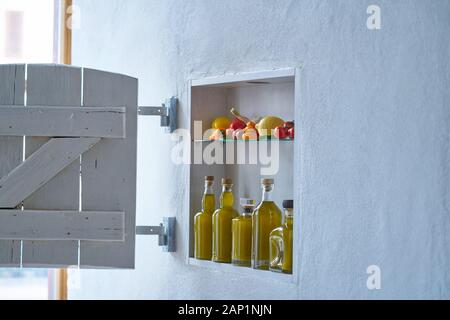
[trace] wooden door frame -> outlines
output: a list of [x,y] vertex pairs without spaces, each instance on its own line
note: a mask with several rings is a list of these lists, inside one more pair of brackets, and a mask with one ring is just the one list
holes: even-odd
[[72,6],[73,0],[62,0],[62,4],[60,7],[61,11],[59,15],[61,20],[59,24],[60,30],[60,55],[59,59],[61,63],[69,65],[72,63],[72,30],[68,24],[71,18],[71,10],[69,10]]
[[[70,16],[69,9],[72,5],[72,0],[61,0],[61,4],[59,7],[55,5],[55,9],[56,8],[60,10],[59,15],[60,19],[58,28],[60,36],[58,40],[59,40],[60,44],[59,55],[59,59],[62,64],[70,65],[72,62],[72,29],[66,24],[69,20]],[[67,269],[60,269],[56,271],[56,296],[55,294],[57,300],[68,300],[68,273]]]
[[54,275],[56,279],[55,298],[57,300],[68,300],[68,274],[67,269],[58,269]]

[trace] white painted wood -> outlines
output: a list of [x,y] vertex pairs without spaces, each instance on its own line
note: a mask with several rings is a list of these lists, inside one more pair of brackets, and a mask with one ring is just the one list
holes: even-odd
[[132,78],[121,75],[88,69],[84,69],[83,97],[84,105],[101,107],[108,106],[126,106],[127,110],[126,119],[126,139],[115,140],[105,139],[93,149],[83,155],[81,168],[82,180],[82,208],[87,211],[98,210],[125,211],[125,243],[80,242],[80,267],[134,268],[135,254],[136,177],[137,127],[137,106],[138,84],[137,79]]
[[69,240],[120,241],[124,241],[124,212],[90,212],[68,211],[53,211],[11,210],[0,210],[0,239],[33,240]]
[[[28,65],[27,78],[27,106],[81,106],[81,68],[56,65]],[[80,174],[80,163],[76,160],[45,185],[24,201],[24,207],[28,210],[79,210]],[[23,253],[22,261],[24,267],[61,267],[78,265],[78,241],[23,241]],[[26,137],[26,157],[30,156],[40,147],[47,142],[49,138],[37,137]]]
[[191,81],[191,85],[194,87],[199,86],[225,86],[232,85],[241,86],[245,84],[245,82],[252,81],[258,81],[272,83],[284,82],[285,80],[290,81],[291,78],[295,76],[295,68],[286,68],[284,69],[277,69],[265,71],[252,72],[244,73],[228,74],[215,77],[209,77],[197,79]]
[[21,64],[15,65],[14,64],[8,65],[0,64],[0,71],[1,75],[0,80],[0,105],[11,105],[15,107],[24,105],[25,83],[25,65]]
[[45,144],[30,156],[25,161],[3,178],[0,181],[0,208],[13,208],[17,206],[24,200],[49,181],[66,167],[78,159],[80,155],[91,148],[102,139],[99,138],[53,138]]
[[121,107],[90,108],[88,107],[53,107],[39,106],[19,107],[13,108],[6,106],[0,108],[0,136],[18,136],[63,137],[90,137],[113,138],[125,138],[125,108]]
[[[0,105],[10,105],[12,109],[18,106],[23,106],[24,102],[25,82],[25,65],[0,65]],[[22,137],[0,137],[0,179],[16,167],[22,162],[23,145],[23,141]],[[20,241],[12,240],[0,240],[0,267],[16,267],[20,266]]]

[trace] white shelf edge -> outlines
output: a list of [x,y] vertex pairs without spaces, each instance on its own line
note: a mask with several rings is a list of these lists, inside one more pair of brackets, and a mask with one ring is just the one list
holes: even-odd
[[289,77],[295,77],[295,68],[286,68],[284,69],[278,69],[256,72],[252,72],[231,74],[227,74],[219,76],[209,77],[198,79],[191,79],[191,87],[201,86],[214,85],[218,85],[238,82],[249,81],[256,81],[266,79],[271,79]]
[[188,264],[192,266],[199,267],[215,271],[234,274],[239,275],[245,275],[250,277],[254,277],[268,281],[275,281],[279,282],[295,284],[295,277],[291,274],[285,274],[262,270],[258,270],[246,267],[241,267],[235,266],[231,264],[221,263],[217,263],[210,261],[204,260],[200,260],[193,258],[188,258]]

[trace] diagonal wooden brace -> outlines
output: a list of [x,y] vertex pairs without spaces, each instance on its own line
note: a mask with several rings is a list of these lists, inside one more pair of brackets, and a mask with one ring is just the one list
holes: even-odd
[[91,148],[101,140],[100,138],[55,138],[50,140],[34,153],[24,162],[0,180],[0,208],[15,208],[24,200],[49,181],[71,163],[79,158],[79,156]]

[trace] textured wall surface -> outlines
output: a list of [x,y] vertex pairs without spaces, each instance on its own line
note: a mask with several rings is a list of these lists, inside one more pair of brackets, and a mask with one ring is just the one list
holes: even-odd
[[[296,199],[301,211],[300,279],[298,286],[209,271],[185,265],[183,249],[175,254],[162,253],[156,245],[156,237],[138,238],[135,271],[81,271],[78,284],[74,276],[69,298],[224,298],[348,298],[365,299],[394,298],[450,298],[450,41],[450,1],[312,0],[226,0],[151,0],[75,0],[81,11],[81,28],[74,32],[74,64],[128,74],[140,78],[140,105],[158,104],[166,97],[176,93],[181,99],[181,110],[186,124],[186,79],[202,76],[303,65],[301,123],[301,199]],[[164,215],[176,214],[180,225],[185,223],[187,205],[184,201],[187,178],[185,168],[172,165],[169,159],[173,141],[160,130],[158,118],[146,118],[139,121],[138,198],[138,224],[157,224]],[[366,288],[366,267],[373,264],[381,266],[382,290],[371,291]],[[367,6],[375,3],[381,7],[382,30],[371,31],[366,28]],[[184,248],[181,240],[184,235],[179,235],[179,248]]]

